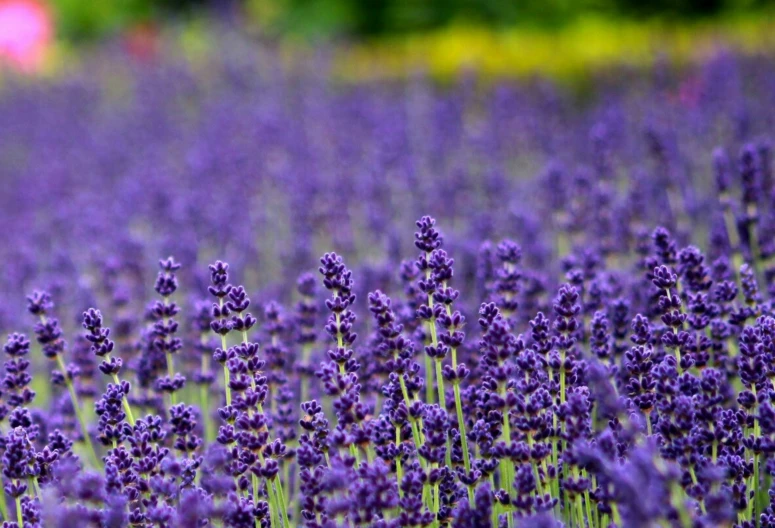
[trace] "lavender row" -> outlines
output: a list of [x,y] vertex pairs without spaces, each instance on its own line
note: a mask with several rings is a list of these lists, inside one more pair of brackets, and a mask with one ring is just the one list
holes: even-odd
[[[546,84],[488,85],[471,75],[446,88],[415,78],[404,85],[343,87],[319,72],[287,70],[278,57],[261,55],[258,70],[241,47],[201,69],[170,56],[153,65],[120,67],[97,57],[66,79],[6,86],[0,98],[0,216],[5,224],[0,325],[7,337],[0,400],[0,512],[6,527],[507,526],[774,526],[775,376],[775,193],[770,142],[773,73],[765,60],[723,56],[680,73],[655,68],[652,77],[601,78],[586,106]],[[117,98],[111,77],[124,75],[131,88]],[[160,261],[154,282],[151,255],[176,255]]]
[[[534,294],[524,287],[520,246],[505,239],[490,258],[487,302],[480,305],[476,338],[467,338],[466,317],[454,307],[460,293],[452,286],[454,261],[446,252],[434,219],[423,216],[414,237],[420,255],[402,268],[406,294],[398,304],[378,290],[367,296],[373,323],[365,344],[358,348],[352,273],[337,254],[326,253],[319,269],[326,291],[324,332],[317,332],[319,305],[314,278],[304,274],[297,283],[302,299],[289,315],[274,302],[266,306],[261,330],[244,287],[231,285],[228,265],[220,261],[210,266],[212,305],[195,307],[186,326],[201,336],[188,353],[179,332],[178,263],[172,258],[161,261],[155,289],[160,298],[148,307],[145,329],[136,346],[117,347],[99,309],[88,309],[70,355],[49,294],[37,292],[28,298],[28,311],[38,319],[34,332],[42,354],[60,368],[51,372],[54,404],[48,413],[35,406],[27,336],[14,332],[7,339],[2,415],[9,428],[4,437],[2,515],[26,526],[336,526],[340,525],[443,526],[530,525],[631,526],[665,522],[681,526],[772,525],[769,492],[775,413],[771,350],[775,328],[771,305],[758,291],[755,258],[736,271],[723,256],[708,266],[697,247],[679,249],[667,229],[657,228],[643,246],[628,283],[607,270],[602,259],[565,259],[568,269],[550,310],[524,322],[519,316],[521,302]],[[646,311],[635,314],[627,289],[647,292]]]

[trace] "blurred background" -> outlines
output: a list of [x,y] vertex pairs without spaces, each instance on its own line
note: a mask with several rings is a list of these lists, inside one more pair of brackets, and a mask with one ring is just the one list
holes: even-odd
[[722,48],[751,53],[766,52],[775,47],[773,17],[775,0],[479,0],[101,0],[89,3],[82,0],[0,0],[0,53],[3,63],[19,71],[48,73],[63,68],[100,42],[117,42],[138,59],[151,61],[164,39],[179,40],[185,53],[199,53],[213,47],[213,28],[235,27],[246,35],[286,51],[303,53],[324,41],[334,57],[335,70],[348,79],[402,76],[420,69],[441,77],[453,75],[467,67],[485,74],[512,76],[541,74],[574,80],[595,68],[616,65],[645,65],[662,56],[678,62],[702,59]]

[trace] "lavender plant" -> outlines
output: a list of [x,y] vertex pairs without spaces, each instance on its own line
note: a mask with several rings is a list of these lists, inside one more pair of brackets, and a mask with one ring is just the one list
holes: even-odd
[[[256,53],[234,35],[224,34],[233,49],[198,66],[166,53],[151,67],[97,55],[68,76],[38,83],[9,81],[0,92],[0,219],[6,227],[0,250],[0,326],[6,346],[0,389],[0,514],[4,527],[433,527],[775,527],[775,201],[771,147],[775,71],[765,59],[722,55],[678,71],[656,67],[649,78],[629,72],[599,76],[585,105],[551,84],[474,82],[474,75],[441,87],[418,76],[401,90],[378,83],[345,87],[321,68],[288,70],[278,55]],[[120,101],[107,78],[132,79]]]

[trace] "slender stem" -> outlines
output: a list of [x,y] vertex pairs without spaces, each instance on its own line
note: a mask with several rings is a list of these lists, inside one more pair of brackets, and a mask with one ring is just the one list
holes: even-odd
[[677,482],[672,482],[671,487],[671,503],[678,513],[681,526],[687,528],[692,526],[691,516],[683,499],[684,494],[683,490]]
[[[414,420],[410,416],[409,420],[416,449],[418,449],[423,445],[422,435],[420,428],[422,424],[421,419],[418,425],[418,420]],[[405,405],[409,410],[410,404],[410,400],[403,376],[399,375],[399,380],[404,400]],[[423,458],[419,459],[424,470],[425,467],[425,462]]]
[[[754,494],[750,502],[752,503],[753,515],[749,518],[754,521],[758,519],[760,511],[759,506],[759,454],[754,451],[753,474],[751,478],[752,485],[751,488],[753,490]],[[754,438],[760,438],[760,427],[758,419],[756,417],[758,413],[758,402],[756,385],[752,383],[752,391],[754,398],[754,423],[753,432]],[[692,478],[696,480],[696,476]]]
[[[510,492],[512,486],[513,476],[515,473],[512,467],[507,466],[504,459],[501,459],[501,470],[506,478],[505,489]],[[535,464],[531,464],[536,484],[536,491],[538,495],[543,495],[542,482],[539,475],[538,466]],[[530,452],[532,452],[534,441],[532,436],[529,432],[526,436],[527,436],[528,447]]]
[[[202,417],[205,429],[205,436],[208,443],[214,442],[215,436],[214,425],[210,415],[209,400],[209,393],[210,387],[206,384],[202,384],[200,387],[200,401]],[[203,376],[207,377],[210,371],[209,357],[207,353],[203,353],[201,359],[201,369]],[[203,346],[207,341],[206,333],[202,333],[200,340]]]
[[560,363],[560,397],[561,403],[565,403],[566,393],[566,381],[565,370],[566,350],[562,349],[560,353],[561,362]]
[[[127,417],[131,426],[135,426],[135,421],[128,399],[126,395],[123,395],[122,401]],[[115,372],[112,376],[115,384],[120,386],[120,380]]]
[[[505,488],[511,496],[513,489],[513,481],[515,473],[512,460],[508,457],[505,457],[500,460],[501,470],[505,479]],[[507,407],[503,414],[503,424],[502,437],[508,447],[511,441],[511,434],[509,413]],[[506,395],[503,387],[499,387],[500,396],[506,401]],[[538,478],[536,465],[533,465],[536,475],[536,483],[540,491],[540,482]],[[532,451],[533,438],[528,434],[528,443]]]
[[[340,330],[341,316],[339,312],[335,312],[336,331],[337,347],[340,349],[344,348],[343,336]],[[345,367],[343,363],[339,363],[339,370],[340,374],[345,375]]]
[[288,506],[292,505],[294,501],[294,492],[293,485],[291,485],[290,470],[292,463],[291,461],[286,461],[283,465],[283,479],[280,480],[286,484],[291,486],[290,487],[287,498],[285,499]]
[[287,510],[287,506],[284,494],[283,485],[277,474],[274,479],[279,502],[280,507],[280,511],[282,515],[283,522],[285,527],[289,528],[290,526]]
[[616,526],[621,528],[622,524],[621,523],[621,517],[618,509],[618,505],[614,502],[612,502],[610,506],[612,511],[612,515],[613,521]]
[[200,402],[202,417],[205,428],[205,436],[208,442],[212,442],[214,439],[214,433],[211,420],[209,414],[209,404],[208,399],[209,387],[204,384],[200,386]]
[[647,434],[649,437],[653,434],[651,417],[651,413],[650,412],[646,414]]
[[[438,358],[435,362],[436,370],[436,374],[438,382],[438,391],[440,405],[446,416],[447,412],[444,383],[442,372],[442,361]],[[448,467],[452,468],[451,453],[451,445],[448,434],[445,434],[446,440],[445,460]]]
[[100,468],[101,466],[89,434],[87,425],[82,413],[74,386],[71,379],[69,377],[62,358],[60,354],[56,354],[56,359],[59,367],[62,371],[64,375],[66,385],[68,389],[73,407],[81,428],[85,443],[86,443],[95,468]]
[[279,515],[277,501],[274,490],[271,484],[268,480],[266,483],[267,492],[269,499],[271,526],[279,526],[280,522],[279,519]]
[[230,373],[225,363],[223,366],[224,380],[225,390],[226,402],[227,406],[231,404],[232,399],[231,398],[231,391],[229,386],[230,380]]
[[582,528],[585,526],[584,520],[584,515],[582,507],[581,499],[581,495],[576,494],[574,499],[579,525]]
[[[253,501],[254,507],[258,502],[258,478],[256,474],[251,474],[252,489]],[[255,528],[259,528],[260,524],[259,519],[255,517]]]
[[470,472],[471,468],[470,456],[467,441],[467,436],[465,426],[465,420],[463,415],[460,391],[459,382],[453,383],[453,388],[456,406],[456,410],[458,422],[459,432],[461,439],[461,443],[463,454],[463,459],[466,472]]
[[[438,392],[438,401],[442,410],[446,415],[447,411],[444,383],[442,372],[442,358],[434,358],[437,388]],[[435,317],[431,315],[431,319],[428,322],[431,338],[431,345],[438,350],[439,344]],[[446,438],[446,443],[445,460],[448,467],[452,468],[451,455],[451,446],[449,436],[445,434]],[[434,309],[433,294],[428,294],[428,305],[432,314]],[[430,270],[426,270],[426,279],[430,274]],[[426,362],[427,367],[431,365]],[[428,404],[432,403],[429,399]]]
[[22,497],[18,496],[15,499],[16,509],[17,523],[20,527],[23,526],[23,520],[21,504],[21,498]]
[[[271,526],[279,526],[279,517],[278,506],[273,488],[270,481],[267,480],[266,483],[267,493],[269,500],[270,516],[271,522]],[[259,450],[259,458],[262,464],[264,463],[264,458],[263,453]]]
[[439,358],[434,361],[435,365],[436,374],[438,382],[438,390],[439,404],[442,410],[446,412],[446,401],[444,388],[444,384],[442,374],[442,362]]
[[[166,355],[167,371],[171,382],[174,377],[174,372],[173,355],[167,351]],[[176,405],[176,396],[174,391],[170,393],[170,397],[171,405]]]
[[[224,382],[224,386],[226,401],[226,405],[231,405],[232,398],[231,397],[231,390],[229,385],[230,381],[230,374],[226,365],[226,363],[223,364]],[[227,348],[227,343],[226,336],[222,334],[221,337],[221,347],[225,354]],[[223,300],[222,296],[219,300],[221,312],[222,314],[223,306]]]
[[[595,522],[595,518],[593,515],[591,507],[591,502],[589,493],[589,489],[584,489],[584,501],[586,513],[587,521],[590,526],[596,526]],[[587,476],[585,470],[582,470],[582,476]]]
[[[560,448],[565,449],[564,441],[560,439],[563,435],[559,435],[555,441],[554,452],[554,463],[557,473],[556,490],[559,498],[560,475],[559,458]],[[565,386],[565,370],[566,350],[562,349],[560,353],[561,358],[559,375],[560,377],[560,402],[562,406],[565,402],[566,397]],[[557,414],[553,412],[553,418],[555,429],[561,432],[564,430],[564,422],[559,422],[559,430],[556,429],[557,423]],[[568,510],[567,499],[567,494],[564,494],[563,505],[563,512],[567,514]]]
[[4,485],[2,481],[2,477],[0,475],[0,514],[2,514],[2,520],[9,520],[8,515],[8,510],[7,506],[5,493],[4,489]]
[[[580,494],[574,494],[574,503],[578,520],[579,526],[583,528],[584,524],[584,512],[582,507],[581,496]],[[574,480],[578,480],[579,476],[579,472],[578,467],[574,465],[572,468],[572,473]],[[587,519],[591,524],[591,517]]]
[[[301,375],[301,380],[300,389],[301,397],[300,401],[304,402],[308,400],[308,394],[309,390],[308,383],[305,383],[304,377]],[[306,343],[302,347],[302,361],[305,368],[309,363],[311,350],[311,346]]]
[[467,491],[469,503],[469,506],[473,507],[475,502],[475,498],[473,486],[465,486],[467,487]]
[[432,361],[430,357],[426,354],[424,359],[425,367],[425,389],[426,403],[430,405],[434,402],[433,379],[433,374]]
[[435,499],[433,512],[434,514],[433,526],[438,526],[438,514],[440,507],[440,497],[439,482],[437,481],[433,486],[433,495]]
[[[399,496],[401,498],[403,497],[403,493],[401,489],[401,484],[403,476],[400,454],[396,457],[396,474]],[[401,427],[397,425],[395,428],[395,442],[397,447],[399,447],[401,442]]]
[[[426,353],[425,358],[426,384],[425,390],[426,392],[426,402],[429,406],[434,403],[433,381],[433,371],[432,360]],[[428,303],[431,313],[431,318],[428,322],[428,327],[431,337],[431,344],[436,347],[438,343],[435,321],[433,317],[433,297],[432,293],[428,295]],[[430,269],[426,269],[425,276],[426,280],[430,279],[431,272]],[[426,251],[426,260],[430,258],[430,253]]]

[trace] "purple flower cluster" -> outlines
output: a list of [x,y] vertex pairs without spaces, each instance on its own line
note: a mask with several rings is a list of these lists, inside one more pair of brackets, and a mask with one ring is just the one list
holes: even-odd
[[[343,86],[300,63],[292,73],[271,53],[252,56],[239,40],[227,36],[235,49],[200,67],[168,56],[150,67],[96,57],[66,78],[4,86],[0,98],[0,216],[6,227],[0,250],[0,326],[5,340],[0,389],[0,511],[4,527],[378,527],[775,527],[775,183],[771,145],[775,70],[765,61],[723,55],[677,73],[657,65],[650,76],[600,77],[585,105],[548,84],[488,83],[469,75],[445,87],[415,77],[403,86]],[[131,79],[119,101],[111,77]]]

